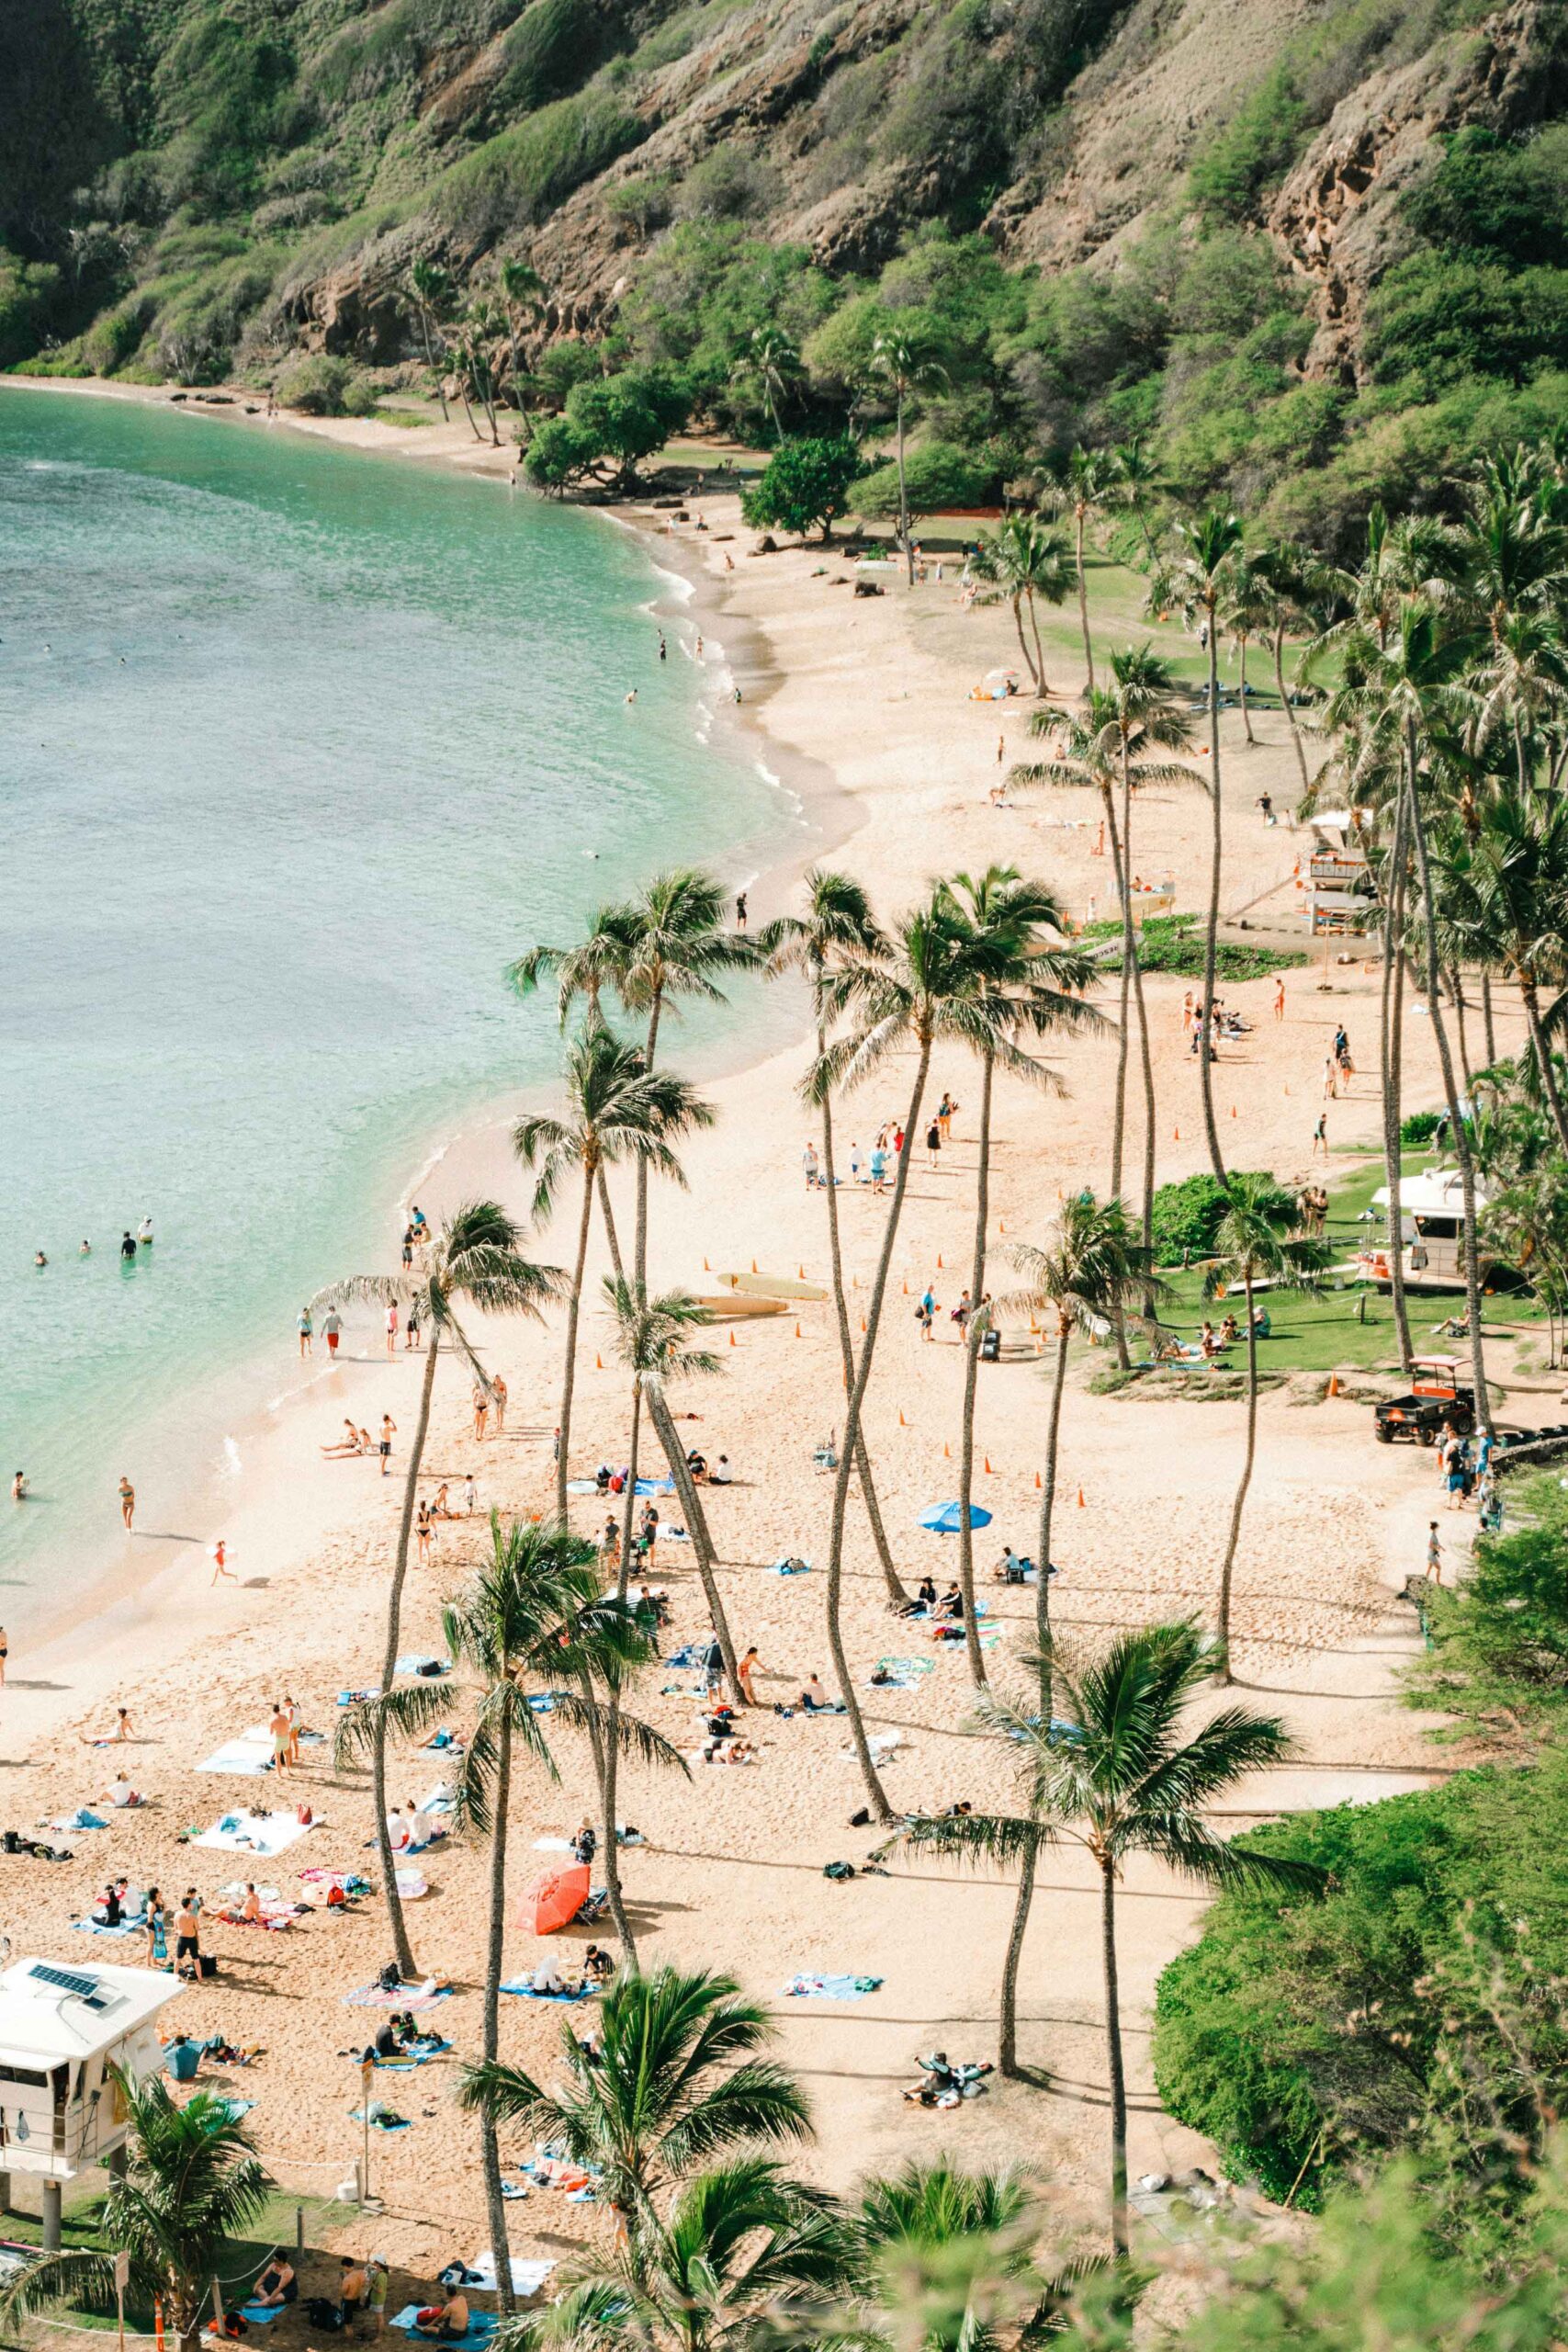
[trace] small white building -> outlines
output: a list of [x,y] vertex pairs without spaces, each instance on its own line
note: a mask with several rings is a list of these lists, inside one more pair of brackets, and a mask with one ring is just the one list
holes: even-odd
[[0,1972],[0,2173],[25,2172],[44,2177],[44,2220],[58,2219],[60,2185],[114,2156],[127,2138],[127,2112],[108,2069],[115,2065],[130,2076],[148,2077],[164,2063],[155,2023],[158,2014],[182,1989],[168,1973],[123,1966],[61,1964],[24,1958]]
[[1313,838],[1302,880],[1307,894],[1308,931],[1314,937],[1365,931],[1376,911],[1372,875],[1362,842],[1357,809],[1317,811],[1310,820]]
[[[1464,1211],[1462,1180],[1458,1170],[1437,1170],[1404,1179],[1401,1185],[1401,1239],[1404,1282],[1409,1287],[1447,1290],[1464,1287]],[[1390,1284],[1389,1245],[1363,1250],[1360,1255],[1361,1277]],[[1372,1200],[1387,1219],[1391,1198],[1386,1185],[1375,1193]],[[1485,1191],[1477,1184],[1474,1196],[1478,1212],[1486,1206]],[[1491,1261],[1483,1256],[1483,1273]]]

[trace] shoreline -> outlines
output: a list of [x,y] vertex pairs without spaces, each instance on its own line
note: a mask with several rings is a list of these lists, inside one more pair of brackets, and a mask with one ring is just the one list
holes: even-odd
[[[624,1803],[648,1840],[624,1865],[645,1963],[730,1967],[778,2027],[778,2055],[815,2093],[819,2137],[799,2161],[829,2187],[908,2157],[910,2117],[895,2086],[923,2049],[990,2055],[1011,1886],[931,1867],[822,1888],[829,1860],[867,1859],[861,1782],[840,1721],[773,1714],[824,1661],[821,1616],[829,1482],[812,1475],[813,1450],[841,1420],[841,1368],[830,1306],[805,1304],[798,1317],[739,1325],[715,1347],[724,1374],[679,1396],[738,1474],[709,1503],[736,1642],[761,1649],[757,1770],[627,1775]],[[7,1690],[6,1742],[18,1815],[81,1803],[94,1788],[75,1730],[94,1675],[134,1709],[130,1769],[152,1802],[28,1883],[39,1951],[82,1957],[70,1925],[108,1868],[210,1886],[233,1860],[170,1849],[170,1833],[254,1792],[196,1775],[196,1760],[287,1691],[330,1734],[336,1690],[378,1674],[386,1569],[403,1487],[368,1463],[323,1463],[313,1442],[349,1407],[371,1427],[384,1395],[407,1430],[418,1369],[354,1318],[350,1361],[311,1380],[307,1399],[256,1442],[257,1518],[236,1531],[236,1568],[263,1577],[197,1608],[171,1589],[162,1643],[136,1618],[150,1591],[95,1624],[92,1657],[61,1659],[62,1691]],[[690,580],[718,645],[747,667],[735,739],[831,778],[852,870],[886,920],[937,875],[1010,863],[1047,881],[1075,922],[1110,899],[1092,795],[1073,787],[991,806],[989,787],[1023,750],[1030,703],[976,703],[972,684],[1010,653],[1006,611],[964,610],[953,582],[853,600],[839,550],[790,547],[752,560],[731,498],[702,496],[708,532],[643,521],[656,571]],[[1423,1556],[1431,1462],[1372,1446],[1366,1405],[1266,1392],[1234,1595],[1236,1671],[1300,1741],[1299,1760],[1238,1792],[1222,1825],[1425,1785],[1468,1753],[1433,1750],[1393,1679],[1420,1636],[1396,1593]],[[1245,1407],[1213,1396],[1156,1401],[1099,1387],[1089,1351],[1075,1357],[1063,1421],[1053,1614],[1068,1642],[1178,1614],[1212,1621]],[[945,1046],[932,1063],[928,1107],[947,1089],[960,1104],[949,1146],[912,1166],[865,1427],[886,1524],[904,1576],[953,1574],[952,1548],[919,1530],[921,1510],[953,1491],[963,1357],[950,1323],[973,1249],[975,1067]],[[1037,2164],[1072,2211],[1101,2212],[1105,2169],[1099,1894],[1094,1871],[1064,1849],[1042,1873],[1025,1959],[1020,2055],[1051,2087],[993,2083],[986,2099],[919,2120],[920,2151],[965,2165]],[[388,1957],[377,1905],[274,1939],[258,1965],[237,1932],[218,1942],[224,1977],[183,1997],[181,2024],[266,2044],[266,2061],[241,2078],[261,2150],[286,2185],[340,2180],[358,2143],[341,1997]],[[658,1187],[649,1262],[659,1287],[757,1262],[819,1281],[827,1260],[823,1197],[801,1183],[801,1027],[780,1033],[704,1086],[720,1117],[682,1151],[690,1188]],[[1378,992],[1360,966],[1289,971],[1286,1018],[1273,1021],[1269,979],[1225,987],[1253,1028],[1220,1057],[1215,1097],[1231,1165],[1304,1178],[1327,1038],[1341,1017],[1370,1062]],[[886,1782],[896,1807],[1011,1804],[1008,1760],[965,1733],[972,1698],[962,1655],[929,1650],[909,1689],[871,1689],[874,1662],[918,1637],[894,1627],[858,1510],[844,1556],[843,1640],[874,1729],[898,1737]],[[1039,1233],[1069,1186],[1104,1187],[1114,1040],[1047,1040],[1061,1093],[996,1080],[988,1278],[1003,1287],[1010,1245]],[[559,1320],[476,1329],[513,1399],[503,1440],[475,1438],[459,1363],[437,1381],[424,1487],[476,1476],[480,1508],[517,1516],[547,1506],[559,1365]],[[981,1376],[976,1439],[990,1533],[977,1552],[998,1683],[1013,1681],[1032,1638],[1033,1604],[988,1580],[997,1544],[1032,1549],[1047,1387],[1040,1359],[1021,1355]],[[1160,2109],[1147,2061],[1146,2012],[1160,1969],[1197,1931],[1204,1896],[1139,1860],[1119,1904],[1133,2174],[1214,2162],[1208,2144]],[[439,2065],[410,2131],[379,2152],[378,2241],[425,2274],[476,2232],[470,2145],[443,2105]],[[1294,805],[1293,756],[1277,713],[1259,710],[1255,752],[1224,718],[1227,907],[1292,892],[1292,838],[1255,813],[1259,789]],[[458,1838],[433,1850],[431,1898],[412,1916],[420,1962],[455,1979],[446,2032],[469,2056],[479,2030],[478,1942],[489,1856]],[[630,1404],[598,1291],[605,1255],[597,1231],[587,1271],[571,1453],[578,1471],[624,1456]],[[1184,1047],[1179,978],[1149,977],[1159,1109],[1156,1182],[1206,1169],[1196,1067]],[[1180,905],[1199,904],[1207,855],[1204,800],[1173,785],[1139,794],[1134,871],[1173,877]],[[561,1736],[559,1787],[533,1773],[516,1788],[509,1871],[516,1891],[592,1796],[584,1751]],[[402,1645],[439,1645],[442,1600],[485,1555],[485,1521],[457,1518],[408,1576]],[[518,1207],[526,1188],[498,1122],[474,1125],[418,1182],[429,1211],[468,1182]],[[352,1862],[370,1831],[368,1790],[322,1759],[301,1781],[325,1823],[310,1860]],[[886,1214],[867,1183],[845,1181],[840,1205],[846,1282],[856,1311],[866,1302]],[[911,1060],[897,1056],[840,1112],[841,1160],[906,1105]],[[592,2208],[513,2207],[514,2251],[561,2256],[596,2229]],[[502,2056],[538,2072],[558,2048],[558,2019],[520,2001],[502,2012]],[[1327,1106],[1335,1150],[1373,1152],[1382,1125],[1375,1075]],[[673,1604],[669,1647],[700,1634],[702,1600],[682,1545],[660,1540],[657,1573]],[[692,1750],[702,1713],[690,1690],[650,1674],[638,1702],[672,1745]],[[867,1972],[878,1987],[852,2010],[779,1997],[796,1970]],[[1097,615],[1101,644],[1157,633],[1116,580]],[[1046,653],[1060,693],[1078,675],[1076,613],[1049,616]],[[1436,1091],[1427,1023],[1413,1018],[1404,1037],[1411,1107]],[[508,1910],[507,1968],[552,1956]],[[567,1257],[575,1207],[563,1198],[538,1252]],[[418,1752],[389,1764],[400,1798],[432,1777]],[[943,1309],[926,1340],[909,1309],[929,1281]],[[784,867],[756,890],[759,923],[789,894]],[[325,2241],[363,2247],[365,2222],[348,2208]],[[595,1496],[572,1506],[581,1535],[603,1515]],[[292,1889],[302,1847],[267,1868]],[[815,1563],[805,1577],[771,1572],[786,1554]],[[670,1058],[693,1068],[673,1023]],[[1504,1051],[1519,1028],[1499,1007]]]
[[[277,1384],[269,1343],[248,1350],[232,1369],[233,1384],[253,1393],[220,1445],[235,1451],[241,1468],[208,1451],[157,1498],[155,1512],[186,1532],[160,1538],[133,1535],[119,1562],[109,1559],[112,1536],[82,1586],[27,1629],[20,1655],[27,1669],[8,1682],[6,1749],[19,1729],[29,1738],[46,1736],[85,1706],[107,1705],[146,1657],[166,1657],[171,1638],[197,1639],[219,1622],[222,1593],[206,1584],[192,1601],[190,1544],[203,1564],[220,1532],[244,1583],[248,1549],[268,1564],[259,1581],[269,1582],[276,1546],[255,1501],[256,1488],[276,1475],[276,1457],[288,1454],[328,1367]],[[827,764],[774,740],[762,715],[782,680],[762,631],[728,613],[721,584],[631,503],[580,509],[638,541],[655,589],[644,609],[668,628],[695,624],[746,698],[738,707],[723,694],[694,695],[732,759],[748,763],[790,802],[813,843],[756,870],[740,887],[784,889],[817,857],[852,839],[865,819]],[[292,429],[363,457],[427,457],[444,472],[500,480],[508,453],[475,444],[471,458],[455,432],[363,420],[247,415],[236,389],[229,405],[175,402],[167,391],[98,379],[0,377],[0,384],[167,409],[209,422]],[[497,1145],[520,1112],[553,1100],[554,1087],[543,1084],[478,1097],[409,1156],[410,1174],[398,1180],[400,1214],[417,1194],[471,1197],[482,1173],[494,1190],[511,1156]],[[709,1048],[694,1068],[710,1084],[761,1066],[777,1048],[741,1029],[726,1045]],[[293,1543],[323,1542],[336,1531],[330,1507],[296,1528]],[[134,1545],[152,1540],[170,1545],[170,1556],[146,1574]],[[90,1626],[103,1668],[84,1674],[78,1642]],[[188,1391],[153,1408],[152,1427],[173,1423]]]

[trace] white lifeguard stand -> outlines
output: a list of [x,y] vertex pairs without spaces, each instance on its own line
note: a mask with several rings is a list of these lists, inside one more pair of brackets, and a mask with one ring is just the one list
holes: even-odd
[[0,1973],[0,2179],[8,2192],[10,2172],[26,2172],[40,2177],[44,2248],[59,2247],[62,2185],[91,2166],[114,2163],[127,2141],[127,2107],[107,2069],[115,2065],[130,2076],[155,2073],[164,2059],[154,2020],[181,1988],[166,1973],[122,1966],[59,1964],[37,1959],[21,1959]]

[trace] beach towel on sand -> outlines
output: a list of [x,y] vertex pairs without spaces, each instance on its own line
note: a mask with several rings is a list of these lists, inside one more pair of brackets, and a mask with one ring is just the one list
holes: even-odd
[[282,2304],[267,2305],[246,2303],[241,2307],[242,2315],[249,2324],[264,2326],[276,2319],[287,2306]]
[[378,2007],[409,2011],[418,2011],[450,1995],[450,1987],[435,1987],[431,1979],[417,1986],[400,1985],[389,1990],[376,1984],[357,1988],[342,1996],[342,2005],[350,2006]]
[[[553,2259],[512,2256],[511,2260],[512,2283],[514,2293],[525,2296],[537,2293],[557,2266]],[[493,2252],[487,2248],[475,2257],[471,2264],[465,2266],[464,2285],[482,2291],[495,2291],[497,2285],[497,2267]]]
[[819,1974],[803,1973],[795,1975],[782,1989],[783,1996],[790,1997],[824,1998],[849,2001],[858,2000],[881,1986],[884,1980],[878,1976],[850,1974]]
[[[463,2335],[444,2339],[449,2344],[471,2346],[486,2343],[494,2333],[498,2323],[496,2316],[489,2313],[471,2312],[468,2328]],[[405,2333],[413,2334],[420,2306],[411,2303],[389,2321],[389,2324]]]
[[503,1994],[533,1999],[563,2002],[575,2002],[591,1997],[597,1988],[591,1984],[585,1984],[577,1990],[556,1993],[543,1993],[519,1981],[502,1983],[498,1989]]
[[270,1857],[279,1853],[308,1834],[307,1826],[300,1823],[293,1810],[279,1810],[262,1815],[227,1814],[211,1828],[192,1838],[189,1842],[199,1847],[256,1853]]

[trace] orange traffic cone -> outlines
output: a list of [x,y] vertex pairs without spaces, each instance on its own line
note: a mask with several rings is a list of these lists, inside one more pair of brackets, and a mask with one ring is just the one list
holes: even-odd
[[595,1368],[600,1371],[604,1370],[603,1359],[601,1354],[596,1353],[595,1363]]
[[863,1334],[867,1329],[867,1319],[863,1314],[860,1318],[861,1329]]
[[903,1291],[903,1295],[907,1296],[908,1294],[908,1286],[907,1277],[903,1282],[902,1287]]
[[943,1455],[944,1459],[951,1459],[951,1455],[950,1445],[944,1441],[943,1449]]
[[707,1258],[705,1254],[704,1261],[704,1268],[705,1272],[711,1272],[711,1268]]
[[987,1475],[995,1475],[992,1471],[992,1466],[987,1456],[984,1458],[984,1470]]
[[797,1340],[803,1337],[801,1324],[797,1321],[795,1328],[795,1336]]
[[940,1251],[937,1257],[937,1266],[940,1271],[943,1266],[943,1258]]
[[758,1267],[757,1262],[754,1258],[751,1262],[751,1272],[754,1276],[758,1272]]
[[1180,1139],[1179,1125],[1173,1128],[1173,1141],[1179,1142]]
[[1043,1491],[1043,1479],[1041,1475],[1037,1470],[1034,1476],[1034,1487],[1036,1491]]
[[1077,1491],[1077,1507],[1080,1509],[1086,1508],[1084,1492],[1080,1484]]
[[1339,1385],[1337,1374],[1331,1372],[1326,1391],[1327,1396],[1331,1397],[1336,1396],[1339,1394]]
[[908,1427],[908,1425],[901,1407],[898,1411],[898,1423],[900,1427]]
[[797,1267],[797,1279],[801,1280],[805,1279],[803,1263]]
[[728,1343],[732,1348],[736,1347],[737,1343],[735,1332],[732,1329],[728,1335]]
[[1237,1118],[1238,1114],[1236,1106],[1233,1103],[1231,1107],[1230,1114],[1234,1120]]

